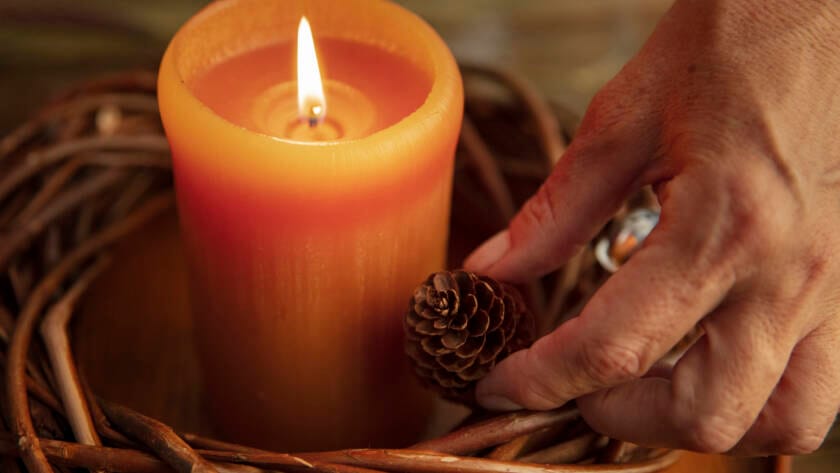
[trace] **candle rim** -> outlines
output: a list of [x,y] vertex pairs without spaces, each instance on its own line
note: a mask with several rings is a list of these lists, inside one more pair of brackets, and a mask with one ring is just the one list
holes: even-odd
[[[419,65],[426,72],[431,74],[428,92],[419,106],[397,121],[364,137],[348,139],[321,141],[297,141],[257,131],[233,122],[218,114],[194,94],[176,63],[176,57],[184,39],[184,35],[189,33],[190,29],[208,17],[219,13],[225,9],[234,7],[243,0],[219,0],[206,6],[184,24],[174,36],[163,57],[159,79],[159,95],[170,87],[177,89],[170,92],[186,95],[194,107],[218,121],[243,134],[243,139],[256,139],[276,145],[285,145],[297,147],[304,146],[315,149],[329,149],[351,145],[363,145],[385,139],[394,134],[401,134],[403,130],[439,116],[441,111],[434,108],[442,106],[454,98],[462,102],[463,92],[457,65],[448,47],[433,28],[423,19],[404,7],[387,1],[363,0],[357,3],[367,3],[392,10],[393,14],[403,16],[413,22],[424,37],[416,39],[425,56],[429,58],[433,67],[431,71]],[[390,54],[398,54],[379,43],[351,35],[339,36],[324,34],[318,38],[333,38],[360,43],[379,48]],[[167,81],[164,72],[174,73],[178,80],[173,84]],[[257,47],[265,47],[275,43],[267,42]],[[244,51],[238,51],[229,55],[231,57]],[[459,120],[452,126],[461,126]]]

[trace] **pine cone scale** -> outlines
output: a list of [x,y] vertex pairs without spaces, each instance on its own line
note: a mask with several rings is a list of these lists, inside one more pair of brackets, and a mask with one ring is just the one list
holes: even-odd
[[466,341],[469,335],[464,331],[451,331],[451,330],[444,333],[440,339],[443,346],[448,349],[452,350],[456,350],[462,346]]
[[465,329],[469,323],[469,319],[467,315],[463,313],[458,313],[449,321],[449,328],[455,330],[461,331]]
[[477,312],[470,320],[467,329],[472,337],[474,337],[485,334],[488,330],[490,326],[490,318],[487,313],[482,311],[483,312]]
[[534,319],[514,287],[464,271],[445,271],[433,274],[415,290],[405,317],[406,352],[413,363],[415,373],[426,384],[437,388],[445,397],[467,403],[474,402],[474,383],[484,376],[502,359],[514,351],[528,346],[534,340]]
[[485,343],[485,335],[481,334],[480,336],[476,336],[470,337],[464,345],[463,345],[455,352],[458,357],[465,358],[473,358],[477,356],[483,348]]

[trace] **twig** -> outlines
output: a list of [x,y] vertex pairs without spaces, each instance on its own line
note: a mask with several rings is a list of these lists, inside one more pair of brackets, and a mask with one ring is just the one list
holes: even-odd
[[4,305],[0,305],[0,340],[4,342],[4,343],[8,343],[10,333],[13,331],[15,322],[13,317],[9,311]]
[[124,171],[116,169],[108,169],[65,191],[59,196],[55,198],[53,203],[45,208],[37,215],[19,227],[0,241],[0,268],[4,268],[9,259],[54,220],[73,208],[83,203],[92,196],[113,185],[125,175]]
[[583,459],[593,451],[596,444],[601,437],[597,434],[593,432],[588,432],[551,447],[520,457],[519,460],[523,462],[536,463],[573,463]]
[[[50,405],[54,404],[61,410],[60,403],[53,397],[51,392],[48,387],[48,383],[45,377],[39,368],[30,359],[26,359],[26,371],[32,377],[32,382],[38,385],[38,389],[49,395],[55,403],[48,401],[44,403]],[[5,307],[0,306],[0,338],[5,344],[9,344],[10,335],[13,331],[15,322],[11,315]],[[2,359],[4,364],[6,359],[4,354]]]
[[150,173],[139,173],[131,177],[126,184],[122,187],[120,195],[110,204],[105,216],[105,221],[114,221],[120,219],[130,211],[146,194],[153,186],[156,180],[154,175]]
[[81,205],[77,215],[73,231],[73,236],[76,243],[79,243],[85,240],[93,230],[94,226],[94,221],[97,214],[97,210],[102,206],[102,202],[90,202],[90,201]]
[[585,253],[591,250],[587,247],[585,247],[571,258],[558,272],[556,276],[555,285],[551,293],[544,317],[540,322],[539,333],[542,334],[546,333],[558,325],[564,310],[567,305],[569,295],[579,281]]
[[78,380],[86,401],[92,421],[99,436],[119,445],[129,447],[135,447],[136,443],[111,427],[105,415],[102,411],[97,399],[92,390],[87,380],[84,367],[80,365],[78,368]]
[[[215,455],[217,460],[227,463],[250,463],[242,459],[254,456],[268,456],[283,464],[278,466],[311,469],[331,473],[381,473],[362,466],[336,464],[320,461],[309,462],[299,457],[286,454],[280,454],[228,444],[224,442],[202,440],[206,443],[212,443],[218,446],[225,447],[225,451],[195,451],[168,426],[156,420],[138,413],[128,408],[100,400],[100,405],[110,420],[129,435],[148,447],[167,463],[180,472],[189,473],[212,472],[217,470],[200,453],[211,458]],[[235,447],[234,451],[228,451],[228,447]],[[192,435],[193,441],[198,437]]]
[[[576,465],[546,465],[517,462],[505,462],[480,458],[456,456],[432,452],[409,450],[394,450],[367,449],[363,450],[350,450],[299,455],[307,460],[319,461],[410,473],[575,473],[592,471],[592,467]],[[673,451],[647,461],[630,464],[597,466],[597,471],[604,472],[639,473],[648,473],[661,470],[675,462],[679,456],[679,452]],[[277,466],[269,455],[249,455],[247,463],[267,467]],[[207,452],[207,458],[213,458],[212,452]]]
[[130,409],[100,400],[99,404],[111,422],[129,436],[147,447],[155,453],[166,463],[179,473],[218,473],[215,467],[197,453],[168,426],[154,419],[142,415]]
[[15,262],[10,265],[7,271],[7,275],[15,298],[19,305],[23,304],[28,296],[35,278],[34,273],[33,263],[28,261],[26,262]]
[[486,457],[490,459],[504,461],[512,461],[517,459],[527,448],[528,443],[533,434],[526,434],[515,438],[494,448]]
[[52,294],[72,271],[101,249],[133,230],[171,206],[173,202],[171,191],[149,199],[145,205],[123,220],[108,227],[81,244],[64,258],[36,287],[20,313],[8,347],[8,362],[6,372],[6,387],[10,404],[10,414],[13,432],[17,437],[21,455],[28,469],[33,473],[51,473],[52,471],[39,443],[28,408],[28,398],[25,383],[25,364],[33,330],[39,314]]
[[72,316],[78,300],[90,284],[108,265],[108,258],[100,258],[80,276],[58,302],[50,308],[41,325],[41,331],[55,376],[61,398],[66,410],[67,417],[77,441],[87,445],[101,445],[82,392],[80,387],[67,332],[67,326]]
[[79,160],[73,159],[66,163],[53,173],[41,187],[36,194],[14,219],[14,224],[19,226],[24,225],[53,198],[77,171],[81,164]]
[[224,450],[233,452],[248,453],[268,453],[267,451],[255,448],[204,437],[190,433],[179,433],[180,437],[194,448],[209,450]]
[[619,463],[622,459],[629,448],[630,444],[621,440],[615,439],[610,439],[607,445],[600,454],[598,460],[603,463]]
[[97,150],[115,150],[124,149],[141,150],[153,152],[165,152],[169,149],[167,141],[163,136],[156,135],[116,136],[101,136],[81,138],[32,152],[26,158],[25,163],[11,170],[0,183],[0,200],[4,199],[22,183],[38,173],[45,168],[77,153],[87,152]]
[[[62,416],[65,414],[64,409],[60,402],[46,386],[29,375],[28,373],[25,380],[26,388],[32,397]],[[6,358],[4,354],[0,353],[0,364],[5,368]]]
[[[172,468],[152,455],[135,450],[85,445],[49,439],[39,439],[45,455],[55,465],[71,468],[83,468],[94,471],[106,471],[118,473],[173,473]],[[227,463],[213,463],[219,473],[260,473],[266,471],[252,466]],[[13,440],[8,434],[0,433],[0,455],[8,458],[21,455]]]
[[579,412],[576,407],[564,407],[550,411],[530,412],[517,412],[500,416],[465,427],[442,437],[413,445],[411,449],[463,455],[501,444],[519,436],[568,421],[579,417]]
[[83,133],[88,122],[87,116],[79,115],[70,115],[65,121],[62,127],[60,127],[55,138],[55,143],[62,143],[71,141],[79,137]]
[[34,193],[33,189],[22,189],[21,191],[13,194],[7,203],[0,207],[0,228],[6,228],[14,218],[27,204],[31,199]]
[[[121,449],[85,445],[48,439],[39,439],[40,446],[46,458],[57,465],[75,468],[86,468],[92,470],[101,470],[125,473],[172,473],[172,469],[153,456],[135,450]],[[0,455],[7,456],[19,456],[23,457],[23,453],[12,437],[7,434],[0,434]]]
[[512,195],[499,167],[489,148],[480,135],[477,129],[469,117],[465,116],[463,120],[460,143],[467,151],[467,155],[504,221],[508,222],[514,215],[516,210]]
[[474,73],[490,77],[500,81],[509,87],[512,92],[522,101],[534,119],[536,125],[541,146],[546,158],[546,168],[550,170],[566,150],[566,145],[562,137],[559,123],[556,116],[540,92],[529,82],[520,76],[496,67],[471,64],[462,65],[461,69],[468,73]]
[[41,240],[42,251],[41,249],[42,259],[41,266],[43,271],[47,271],[57,263],[62,254],[62,244],[61,231],[58,225],[53,222],[47,227],[43,233],[43,237]]
[[[678,451],[669,452],[640,463],[591,467],[575,465],[544,465],[506,462],[409,450],[370,450],[350,450],[301,455],[307,459],[312,458],[314,462],[328,458],[341,465],[415,473],[577,473],[597,471],[603,473],[650,473],[662,470],[675,462],[679,456]],[[165,463],[150,455],[135,450],[90,446],[47,439],[40,439],[45,454],[54,464],[127,473],[171,473]],[[313,464],[311,469],[289,455],[276,453],[250,454],[210,451],[197,451],[206,459],[229,463],[247,464],[267,468],[280,468],[303,469],[319,473],[350,473],[355,470],[327,470]],[[0,433],[0,455],[19,455],[19,450],[12,439]]]
[[520,436],[498,446],[487,455],[487,458],[506,461],[511,461],[516,459],[535,450],[544,448],[554,442],[555,442],[559,435],[569,428],[570,421],[553,425],[528,434]]
[[166,169],[171,168],[171,160],[168,154],[160,152],[156,153],[140,152],[120,152],[98,151],[99,152],[86,153],[78,155],[77,159],[86,164],[102,165],[112,167],[144,167]]

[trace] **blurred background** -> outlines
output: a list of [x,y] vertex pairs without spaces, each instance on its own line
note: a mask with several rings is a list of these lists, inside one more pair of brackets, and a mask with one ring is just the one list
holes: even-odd
[[[459,59],[499,64],[519,72],[533,81],[552,99],[577,111],[583,110],[592,94],[630,58],[649,34],[661,14],[672,0],[398,0],[426,19],[439,31]],[[170,37],[183,22],[208,2],[204,0],[0,0],[0,124],[0,133],[5,132],[52,93],[69,83],[109,71],[135,67],[155,68]]]
[[[672,0],[397,0],[422,16],[438,30],[460,60],[501,65],[528,78],[553,101],[582,114],[591,96],[638,50]],[[131,68],[155,68],[168,41],[176,29],[207,2],[203,0],[0,0],[0,135],[5,134],[41,103],[71,83],[106,73]],[[796,472],[833,472],[840,459],[840,436],[836,430],[821,451],[811,456],[795,459]]]

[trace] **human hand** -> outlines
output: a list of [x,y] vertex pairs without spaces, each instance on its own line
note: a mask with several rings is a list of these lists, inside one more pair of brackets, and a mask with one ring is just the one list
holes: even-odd
[[[840,172],[840,4],[832,1],[677,0],[639,54],[593,98],[574,141],[544,185],[504,231],[487,242],[466,261],[466,268],[508,281],[525,281],[557,268],[592,238],[632,191],[652,183],[662,206],[661,221],[638,253],[600,288],[579,316],[499,364],[477,387],[478,402],[491,409],[550,409],[576,398],[584,417],[598,432],[640,444],[743,454],[800,453],[813,451],[821,444],[840,407]],[[654,364],[698,322],[704,333],[667,375],[645,376]]]

